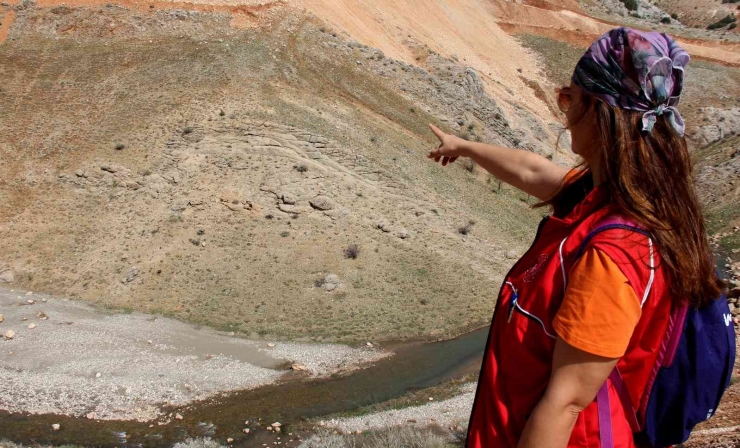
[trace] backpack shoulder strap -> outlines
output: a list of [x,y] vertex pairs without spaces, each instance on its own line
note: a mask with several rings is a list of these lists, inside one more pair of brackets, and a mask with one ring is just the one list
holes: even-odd
[[[581,243],[576,251],[574,262],[581,258],[587,247],[594,237],[603,232],[615,229],[621,229],[630,231],[641,234],[647,237],[649,242],[651,263],[651,271],[649,283],[641,304],[644,304],[652,285],[654,277],[654,259],[652,239],[649,232],[635,224],[617,215],[611,215],[603,219],[597,223],[593,230],[591,230]],[[564,244],[568,238],[567,237],[560,242],[559,250],[560,264],[564,287],[567,287],[567,276],[563,253],[563,248]]]
[[598,222],[594,229],[586,236],[579,247],[578,251],[576,253],[576,259],[581,257],[587,246],[594,237],[605,231],[617,229],[627,230],[644,235],[650,239],[650,233],[637,225],[619,216],[610,216]]

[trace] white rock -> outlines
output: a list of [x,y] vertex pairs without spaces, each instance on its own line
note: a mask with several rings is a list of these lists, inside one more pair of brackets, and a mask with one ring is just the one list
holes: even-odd
[[277,345],[273,343],[269,343],[266,345],[270,348],[273,348]]
[[235,440],[233,438],[227,438],[227,443],[231,443]]
[[291,369],[295,371],[307,371],[308,369],[305,365],[296,363],[295,363],[291,365]]
[[270,425],[274,428],[280,427],[282,426],[280,422],[275,422]]
[[30,305],[35,303],[35,300],[31,299],[29,299],[28,298],[27,303]]
[[34,329],[36,328],[36,324],[32,323],[28,325],[28,329]]
[[95,375],[96,378],[99,378],[103,375],[99,372],[97,372]]
[[243,428],[243,432],[246,434],[249,434],[250,433],[250,429],[249,428],[245,428],[244,430]]
[[178,412],[175,416],[175,419],[180,420],[184,419],[182,418],[184,417],[180,414]]
[[15,337],[15,333],[13,330],[9,330],[7,331],[6,331],[5,335],[4,335],[7,340],[13,339]]
[[29,291],[24,295],[28,296],[33,294],[33,292],[31,291]]
[[52,425],[52,430],[55,431],[56,431],[60,430],[60,424],[52,424],[51,427]]
[[1,324],[4,320],[4,317],[1,313],[0,315],[0,322]]
[[91,412],[87,414],[86,413],[86,418],[92,420],[97,419],[97,416],[95,412]]
[[367,342],[366,345],[367,347],[372,348],[375,346],[370,342]]

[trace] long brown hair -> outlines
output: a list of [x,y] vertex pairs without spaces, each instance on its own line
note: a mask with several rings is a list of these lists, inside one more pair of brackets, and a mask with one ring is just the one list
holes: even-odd
[[[585,93],[582,97],[584,111],[579,120],[590,114],[594,117],[601,146],[600,161],[601,174],[612,204],[618,212],[650,232],[657,244],[676,303],[687,302],[700,308],[720,296],[725,286],[715,273],[714,258],[711,251],[701,210],[691,174],[692,165],[685,138],[677,134],[663,116],[659,116],[652,133],[642,132],[642,113],[613,107]],[[567,201],[569,184],[564,184],[554,197],[538,205],[551,205],[556,208]]]

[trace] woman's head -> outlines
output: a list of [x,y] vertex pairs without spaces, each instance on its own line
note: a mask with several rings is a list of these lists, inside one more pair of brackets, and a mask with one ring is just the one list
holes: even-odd
[[689,61],[689,55],[667,35],[620,28],[611,31],[598,39],[581,58],[574,72],[571,85],[558,91],[558,105],[564,113],[572,138],[572,148],[598,175],[599,180],[620,212],[650,230],[657,241],[671,280],[672,289],[677,299],[689,299],[692,303],[700,304],[719,295],[722,283],[715,278],[713,262],[697,197],[691,176],[691,161],[684,136],[684,123],[676,107],[683,87],[683,68]]

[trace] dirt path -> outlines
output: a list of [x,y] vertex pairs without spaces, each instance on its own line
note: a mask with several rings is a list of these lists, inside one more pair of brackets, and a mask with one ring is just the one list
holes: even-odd
[[312,375],[324,375],[348,369],[357,364],[385,357],[388,353],[369,349],[355,349],[345,346],[290,343],[268,343],[235,338],[223,333],[165,318],[143,314],[109,314],[74,301],[0,288],[0,308],[5,316],[0,328],[3,335],[10,330],[15,332],[14,338],[0,340],[0,370],[4,373],[0,386],[0,408],[11,412],[52,413],[108,420],[149,420],[159,417],[161,405],[181,405],[223,392],[248,389],[276,382],[288,374],[291,363],[303,364]]

